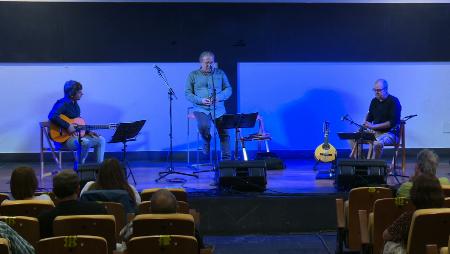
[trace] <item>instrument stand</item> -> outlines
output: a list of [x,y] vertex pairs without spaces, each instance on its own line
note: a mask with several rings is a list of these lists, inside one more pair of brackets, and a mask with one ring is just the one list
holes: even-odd
[[[82,156],[81,157],[82,147],[82,141],[81,132],[81,128],[76,128],[77,137],[78,141],[77,154],[77,159],[74,161],[74,165],[73,169],[77,172],[78,172],[79,164],[81,164]],[[53,171],[52,174],[53,176]]]
[[337,160],[335,159],[334,161],[330,162],[326,162],[316,161],[313,167],[313,171],[317,171],[317,166],[321,163],[331,163],[331,166],[329,170],[325,170],[321,171],[319,170],[316,176],[316,179],[324,180],[329,179],[333,179],[335,178],[336,166],[337,168],[336,162]]
[[[169,107],[169,141],[170,145],[169,154],[169,166],[168,166],[166,171],[159,172],[159,178],[155,179],[155,182],[159,182],[162,179],[170,175],[175,174],[190,176],[197,178],[199,177],[197,175],[175,171],[173,165],[173,128],[172,105],[173,97],[177,98],[174,91],[173,90],[168,83],[163,71],[159,68],[157,68],[158,74],[163,80],[168,89]],[[187,180],[183,179],[170,179],[172,180],[167,179],[167,181],[178,182],[184,182]]]
[[126,167],[127,171],[126,176],[127,180],[131,176],[135,186],[136,182],[134,175],[130,166],[127,159],[127,142],[136,141],[136,137],[144,125],[147,120],[141,120],[136,122],[128,123],[120,123],[111,139],[108,143],[123,143],[122,154],[122,164]]

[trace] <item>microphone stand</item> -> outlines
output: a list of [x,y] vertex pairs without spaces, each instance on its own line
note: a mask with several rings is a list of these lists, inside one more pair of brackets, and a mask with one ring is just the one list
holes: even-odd
[[[174,174],[178,174],[188,176],[192,176],[198,178],[198,176],[191,174],[175,171],[173,165],[173,129],[172,104],[173,98],[178,99],[174,91],[171,86],[170,86],[164,73],[160,68],[155,65],[155,69],[157,70],[158,74],[161,78],[168,89],[169,107],[169,144],[170,142],[169,151],[169,166],[168,166],[166,171],[159,172],[159,177],[154,181],[158,182],[169,175]],[[183,179],[182,181],[183,183],[187,180]],[[174,180],[172,181],[179,182],[179,180],[178,180]],[[168,178],[167,181],[171,181]]]
[[217,173],[218,164],[217,145],[217,138],[216,134],[217,130],[216,119],[216,96],[217,94],[216,89],[214,83],[213,74],[214,76],[214,69],[211,65],[211,75],[212,91],[211,98],[213,98],[213,104],[212,119],[215,130],[213,132],[213,136],[214,148],[213,152],[214,152],[212,164],[212,169],[208,170],[201,170],[195,171],[192,173],[196,174],[206,172],[215,172],[216,175]]

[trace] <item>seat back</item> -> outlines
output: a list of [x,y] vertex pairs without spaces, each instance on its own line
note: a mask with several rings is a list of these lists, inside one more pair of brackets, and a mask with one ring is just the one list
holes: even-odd
[[436,244],[440,248],[448,245],[448,243],[450,232],[450,208],[439,208],[437,209],[421,209],[414,212],[408,237],[407,248],[407,253],[412,254],[421,253],[425,253],[427,244]]
[[450,197],[446,197],[444,200],[444,202],[443,207],[446,208],[450,208]]
[[126,213],[135,213],[136,211],[136,205],[133,201],[128,192],[124,190],[116,189],[118,190],[97,190],[87,191],[82,194],[80,198],[80,200],[89,201],[94,201],[113,202],[120,203],[122,204],[124,208]]
[[6,200],[0,204],[0,214],[6,216],[23,216],[36,217],[43,212],[54,208],[54,203],[50,200]]
[[[151,213],[151,201],[143,201],[145,202],[141,202],[138,206],[138,214],[147,214]],[[177,201],[177,213],[189,214],[189,206],[187,202],[183,201]]]
[[171,235],[169,234],[180,235],[195,236],[195,226],[193,216],[189,214],[142,214],[136,216],[133,220],[133,236],[163,235]]
[[[173,193],[177,201],[183,201],[188,202],[187,197],[187,193],[185,189],[181,188],[166,188],[172,193]],[[151,188],[149,189],[144,189],[141,193],[141,200],[144,201],[150,201],[152,194],[162,188]]]
[[53,231],[55,236],[77,235],[81,234],[86,235],[90,235],[102,237],[107,241],[108,247],[108,253],[112,253],[115,248],[116,242],[116,229],[115,220],[113,215],[73,215],[69,216],[60,216],[56,217],[53,223]]
[[445,197],[446,197],[450,198],[450,185],[442,185],[442,189]]
[[359,223],[358,210],[366,210],[368,215],[373,209],[373,205],[376,200],[383,198],[392,198],[392,192],[390,189],[381,187],[359,187],[351,190],[349,194],[348,204],[349,204],[347,217],[348,241],[347,245],[349,249],[354,250],[359,250],[361,245],[360,238],[361,240]]
[[38,219],[33,217],[19,216],[0,216],[0,221],[2,221],[9,225],[13,229],[26,240],[32,245],[36,248],[37,243],[40,238],[40,232],[39,223]]
[[0,254],[9,254],[11,253],[10,248],[10,244],[8,239],[4,238],[0,238]]
[[9,199],[9,195],[5,193],[0,193],[0,202],[1,204],[4,200],[8,200]]
[[373,253],[382,253],[383,249],[384,243],[382,236],[384,230],[394,222],[403,212],[408,211],[414,211],[415,207],[409,199],[401,198],[385,198],[376,200],[373,206],[373,221],[370,226],[372,234]]
[[60,236],[42,239],[38,242],[36,250],[36,254],[88,254],[92,253],[101,254],[108,254],[108,248],[107,241],[102,237],[86,235],[72,235],[70,236]]
[[119,241],[120,239],[120,231],[126,224],[127,219],[127,215],[123,206],[121,203],[113,202],[101,202],[105,207],[109,215],[113,215],[115,219],[116,225],[116,240]]
[[127,246],[127,250],[128,254],[140,254],[144,253],[161,254],[195,254],[199,253],[198,248],[198,244],[195,238],[191,236],[175,235],[157,235],[155,236],[149,236],[133,237],[130,241]]

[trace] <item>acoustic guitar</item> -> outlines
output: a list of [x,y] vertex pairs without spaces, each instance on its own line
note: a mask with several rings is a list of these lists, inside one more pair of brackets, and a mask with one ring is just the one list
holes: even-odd
[[314,155],[316,160],[322,162],[331,162],[335,160],[337,155],[337,152],[335,148],[330,144],[329,143],[328,139],[329,135],[329,122],[325,121],[323,126],[324,138],[324,142],[315,149],[315,151]]
[[76,132],[72,134],[68,133],[67,130],[55,124],[50,122],[50,137],[53,141],[57,142],[62,143],[68,140],[71,136],[75,135],[79,132],[81,136],[81,137],[85,136],[86,130],[101,129],[108,129],[115,128],[119,125],[114,123],[113,124],[97,125],[86,125],[85,121],[82,117],[74,118],[72,119],[62,114],[61,113],[60,118],[70,124],[74,124],[77,131],[78,132]]

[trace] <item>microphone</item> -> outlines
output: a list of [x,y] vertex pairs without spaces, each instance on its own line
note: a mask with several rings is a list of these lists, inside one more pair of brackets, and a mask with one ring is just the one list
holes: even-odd
[[349,115],[347,114],[341,117],[341,121],[347,120]]
[[210,64],[209,65],[209,69],[211,73],[214,72],[214,64],[212,63]]
[[158,72],[162,72],[162,69],[155,64],[154,63],[153,68],[155,68]]
[[403,117],[405,118],[409,118],[407,119],[412,118],[418,116],[417,114],[412,114],[414,115],[410,115]]

